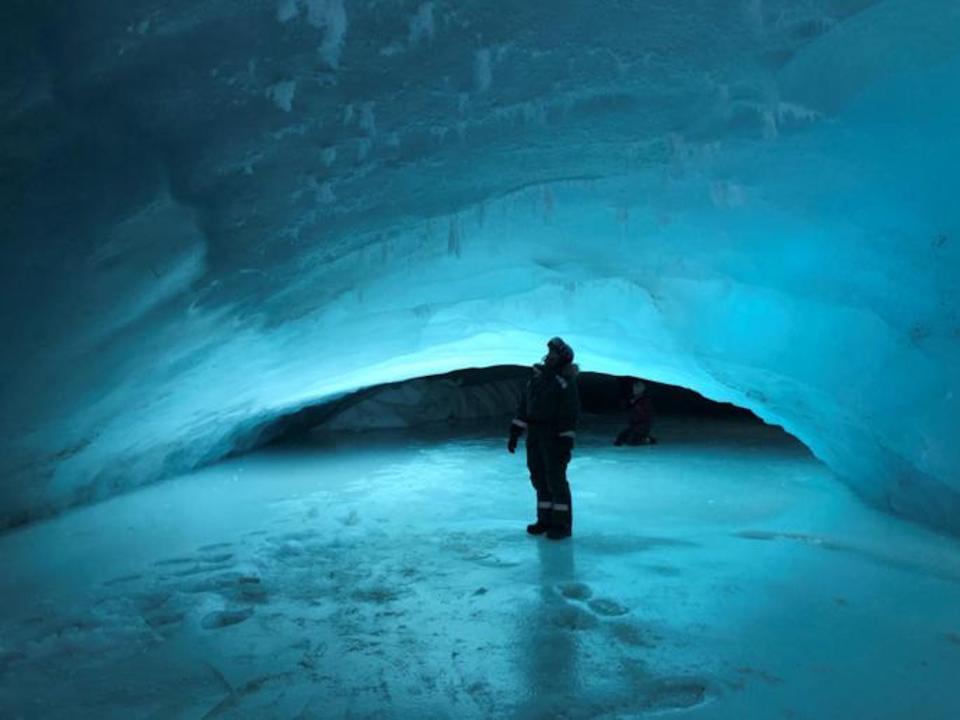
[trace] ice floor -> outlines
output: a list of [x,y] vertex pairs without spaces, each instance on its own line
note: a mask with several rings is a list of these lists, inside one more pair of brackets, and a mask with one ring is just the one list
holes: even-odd
[[560,544],[524,535],[534,505],[521,454],[508,456],[500,426],[329,437],[310,446],[273,448],[1,537],[3,617],[0,626],[0,718],[624,718],[657,716],[736,719],[944,719],[960,718],[960,542],[874,512],[860,503],[798,444],[775,429],[729,421],[664,423],[657,447],[622,449],[608,445],[616,426],[600,424],[583,434],[571,468],[575,507],[575,538]]

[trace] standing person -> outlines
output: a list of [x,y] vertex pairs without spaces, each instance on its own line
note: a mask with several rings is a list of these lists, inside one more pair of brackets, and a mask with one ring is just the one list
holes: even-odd
[[653,409],[652,404],[645,393],[646,387],[642,381],[638,380],[632,386],[632,395],[629,400],[630,416],[628,427],[621,431],[614,442],[615,446],[630,445],[641,445],[656,444],[656,440],[650,435],[653,419]]
[[537,518],[535,523],[527,526],[527,532],[533,535],[546,534],[549,539],[557,540],[569,537],[572,532],[572,499],[566,472],[573,449],[580,409],[577,381],[578,367],[573,363],[574,351],[560,337],[554,337],[547,343],[548,351],[542,362],[534,365],[532,378],[528,382],[519,400],[516,417],[512,423],[508,445],[509,452],[514,453],[521,436],[527,431],[527,463],[531,480],[537,496]]

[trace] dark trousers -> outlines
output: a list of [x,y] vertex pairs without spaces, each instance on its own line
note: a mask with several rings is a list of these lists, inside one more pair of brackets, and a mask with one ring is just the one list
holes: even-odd
[[571,455],[554,431],[531,428],[526,441],[527,455],[527,463],[532,484],[537,494],[537,520],[544,524],[572,529],[572,499],[566,472]]

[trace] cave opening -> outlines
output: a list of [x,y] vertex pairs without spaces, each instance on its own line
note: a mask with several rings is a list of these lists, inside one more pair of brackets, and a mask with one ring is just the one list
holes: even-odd
[[[509,424],[524,386],[531,376],[531,368],[517,365],[498,365],[486,367],[466,368],[443,373],[365,387],[315,404],[307,404],[292,412],[282,414],[262,427],[252,444],[286,443],[328,432],[423,428],[442,424],[490,426]],[[590,432],[605,426],[628,425],[635,385],[639,382],[654,422],[665,421],[674,427],[681,421],[708,420],[763,424],[752,411],[727,402],[714,401],[688,388],[633,376],[581,370],[576,377],[582,414],[579,423]]]

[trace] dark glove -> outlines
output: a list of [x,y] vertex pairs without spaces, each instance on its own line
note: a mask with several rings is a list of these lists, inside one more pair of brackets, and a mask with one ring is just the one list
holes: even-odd
[[569,436],[563,435],[558,438],[560,445],[565,451],[569,456],[572,452],[574,445],[574,438]]
[[510,436],[507,447],[510,454],[515,453],[519,439],[523,433],[523,428],[517,425],[513,424],[510,430]]

